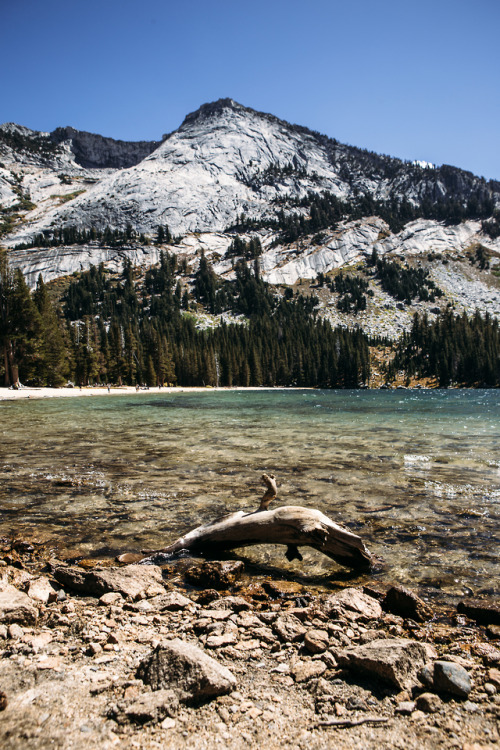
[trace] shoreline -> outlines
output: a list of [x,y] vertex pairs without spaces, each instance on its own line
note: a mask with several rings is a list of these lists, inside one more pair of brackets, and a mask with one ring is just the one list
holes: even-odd
[[[100,396],[138,395],[165,393],[238,391],[287,390],[297,390],[293,387],[279,386],[250,386],[246,387],[240,386],[173,386],[142,388],[137,390],[135,386],[111,386],[110,390],[106,387],[83,386],[70,388],[66,387],[59,388],[43,387],[26,387],[16,390],[5,387],[0,387],[0,402],[32,399],[61,398]],[[298,390],[308,390],[312,388],[302,387]]]

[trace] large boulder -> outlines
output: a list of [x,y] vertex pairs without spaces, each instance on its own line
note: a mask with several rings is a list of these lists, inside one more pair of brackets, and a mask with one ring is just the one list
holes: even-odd
[[117,592],[134,600],[165,594],[161,568],[157,566],[143,565],[129,565],[122,568],[96,568],[92,570],[87,570],[74,566],[66,566],[62,565],[54,567],[53,576],[59,583],[68,588],[79,593],[97,597],[109,592]]
[[0,590],[0,622],[7,623],[19,623],[25,625],[30,625],[35,624],[38,616],[38,610],[33,606],[33,602],[28,595],[20,591],[8,583],[2,582]]
[[168,689],[174,690],[181,701],[187,702],[208,700],[230,692],[236,688],[236,678],[228,669],[220,664],[197,646],[178,639],[172,639],[157,646],[140,664],[137,673],[138,677],[151,686],[153,690]]
[[336,653],[336,657],[340,666],[382,679],[392,684],[400,690],[407,690],[418,684],[417,674],[425,665],[431,657],[435,658],[437,654],[427,645],[408,639],[380,639]]
[[382,616],[382,609],[380,604],[377,600],[355,588],[347,588],[340,592],[329,597],[326,601],[324,607],[326,613],[331,617],[355,621],[359,619],[366,620],[377,619]]

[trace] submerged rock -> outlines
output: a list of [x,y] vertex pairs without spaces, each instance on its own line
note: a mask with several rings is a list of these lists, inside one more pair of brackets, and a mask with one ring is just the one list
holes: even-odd
[[153,690],[170,689],[175,691],[180,700],[187,702],[213,698],[230,692],[236,688],[236,678],[229,670],[196,646],[178,639],[174,639],[163,643],[155,648],[151,654],[141,662],[137,672],[138,677],[151,686]]
[[185,575],[186,581],[195,586],[209,586],[218,589],[226,589],[233,585],[244,571],[244,563],[240,561],[212,561],[203,563],[194,566],[187,570]]

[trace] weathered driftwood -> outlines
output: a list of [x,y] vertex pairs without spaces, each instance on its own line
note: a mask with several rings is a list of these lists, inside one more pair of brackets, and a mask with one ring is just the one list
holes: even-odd
[[259,510],[251,513],[240,511],[229,514],[192,530],[166,547],[149,554],[148,559],[153,559],[161,554],[171,555],[184,550],[213,553],[231,549],[265,543],[282,544],[288,547],[286,555],[289,560],[302,559],[297,546],[309,546],[321,552],[341,564],[353,568],[369,568],[372,558],[359,536],[338,525],[318,510],[305,508],[300,506],[283,506],[272,510]]

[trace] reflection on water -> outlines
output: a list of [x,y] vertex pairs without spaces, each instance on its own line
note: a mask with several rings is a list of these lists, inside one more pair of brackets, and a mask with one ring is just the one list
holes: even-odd
[[[316,507],[361,535],[383,566],[383,578],[452,595],[490,590],[497,584],[500,486],[500,391],[285,391],[276,390],[157,394],[88,399],[56,399],[32,402],[3,402],[0,406],[0,534],[48,540],[63,553],[91,554],[161,547],[186,530],[227,511],[255,508],[264,490],[258,479],[263,471],[273,471],[279,479],[279,502]],[[332,561],[306,549],[303,564],[286,562],[282,547],[268,546],[245,550],[245,557],[310,578],[332,575]]]

